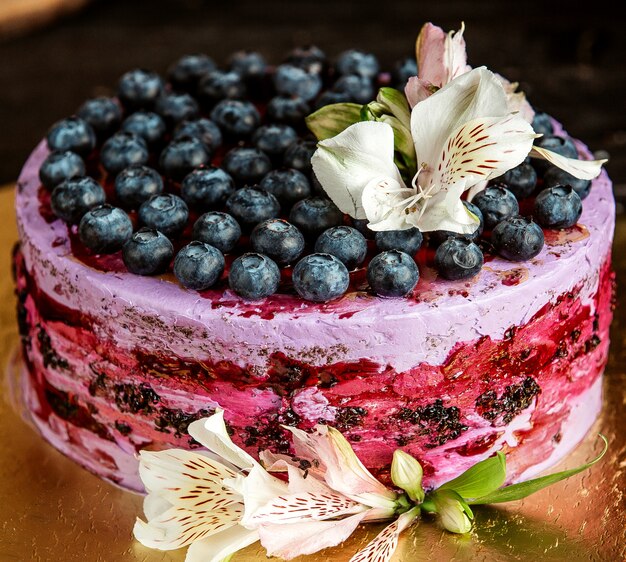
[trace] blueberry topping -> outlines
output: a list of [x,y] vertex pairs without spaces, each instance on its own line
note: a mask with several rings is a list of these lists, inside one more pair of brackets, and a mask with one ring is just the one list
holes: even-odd
[[333,91],[345,94],[348,97],[347,101],[363,104],[370,102],[375,96],[374,86],[370,78],[354,74],[350,74],[339,78],[333,86]]
[[79,155],[70,151],[64,151],[62,152],[53,152],[48,155],[42,164],[39,171],[39,177],[42,183],[46,188],[51,189],[67,179],[85,175],[86,171],[85,163]]
[[371,240],[375,239],[376,232],[371,230],[369,227],[369,221],[366,219],[352,219],[352,226],[362,234],[366,239]]
[[298,97],[280,96],[275,96],[269,102],[267,106],[267,115],[270,121],[272,121],[295,125],[293,126],[301,125],[303,119],[312,112],[309,105],[304,99]]
[[307,174],[311,173],[311,159],[317,147],[317,142],[314,140],[299,140],[291,145],[285,152],[283,160],[283,165],[288,168],[292,168]]
[[352,227],[342,225],[330,228],[323,232],[317,239],[315,245],[315,252],[330,254],[336,257],[345,265],[348,270],[352,270],[362,264],[366,256],[367,250],[367,243],[364,236],[357,230]]
[[499,177],[495,181],[504,183],[509,191],[513,193],[518,200],[524,199],[532,195],[537,185],[537,174],[534,167],[528,163],[521,163],[521,164],[509,170]]
[[234,260],[231,266],[228,279],[230,288],[241,297],[251,300],[257,300],[272,295],[277,291],[280,280],[280,270],[274,261],[267,256],[259,253],[246,253]]
[[207,106],[210,107],[219,101],[225,99],[239,99],[244,97],[246,93],[246,87],[242,76],[236,72],[228,72],[215,70],[203,77],[200,81],[198,87],[198,96],[201,102]]
[[519,206],[514,194],[504,187],[498,186],[489,186],[474,196],[472,203],[481,211],[484,221],[484,227],[489,230],[504,219],[519,213]]
[[54,188],[51,197],[51,208],[55,215],[67,223],[72,224],[77,224],[85,213],[91,209],[105,202],[106,196],[103,188],[93,179],[89,177],[77,177],[65,180]]
[[284,64],[277,67],[273,78],[276,91],[281,95],[299,97],[306,101],[310,101],[316,97],[320,91],[322,86],[322,82],[321,77],[317,74],[311,74],[300,68],[289,64]]
[[549,115],[545,113],[540,111],[536,111],[532,123],[532,127],[536,133],[544,135],[552,135],[554,131],[552,121]]
[[320,95],[315,102],[315,110],[319,109],[327,105],[351,102],[353,99],[348,92],[336,92],[331,90],[327,90]]
[[56,122],[49,130],[47,136],[47,143],[51,151],[71,151],[83,156],[87,156],[94,148],[96,144],[96,136],[92,127],[84,120],[78,117],[72,117]]
[[385,231],[376,232],[375,239],[377,247],[380,251],[395,250],[399,250],[412,256],[420,249],[423,241],[423,236],[419,229],[414,227],[405,230]]
[[410,77],[417,76],[418,72],[417,64],[415,56],[411,55],[399,60],[394,65],[392,75],[395,85],[399,90],[403,91]]
[[341,53],[336,62],[336,70],[341,75],[349,75],[354,74],[372,79],[378,74],[379,68],[379,63],[374,55],[357,50],[352,49]]
[[491,240],[494,247],[500,256],[512,261],[524,261],[532,258],[539,254],[543,247],[544,243],[544,235],[542,229],[529,218],[518,216],[513,216],[505,219],[496,226],[493,230]]
[[272,157],[277,157],[282,156],[287,148],[297,141],[297,133],[293,128],[285,124],[269,124],[260,127],[255,131],[252,137],[252,142],[256,147]]
[[462,238],[454,238],[450,237],[437,248],[435,256],[435,266],[441,277],[450,280],[461,280],[473,277],[479,273],[483,265],[484,261],[483,253],[475,243],[469,240]]
[[404,252],[397,250],[389,250],[376,255],[369,264],[367,270],[367,275],[368,281],[372,289],[377,295],[387,297],[398,297],[406,295],[413,290],[419,279],[419,270],[413,258]]
[[174,248],[170,240],[163,234],[156,230],[143,227],[133,234],[123,247],[123,260],[128,270],[132,273],[140,275],[154,275],[162,273],[166,271],[174,255]]
[[162,116],[166,123],[171,127],[175,126],[183,121],[196,118],[199,114],[199,109],[198,102],[188,94],[184,93],[167,93],[159,97],[155,104],[155,111]]
[[345,265],[338,259],[330,254],[314,253],[306,256],[297,263],[293,270],[292,279],[295,290],[303,299],[318,302],[326,302],[342,296],[347,290],[349,285],[349,273]]
[[327,58],[324,52],[318,47],[310,44],[309,46],[297,47],[290,52],[286,60],[287,63],[302,69],[309,73],[317,74],[321,74],[324,70],[327,64]]
[[226,208],[242,226],[251,227],[259,223],[269,219],[278,217],[280,210],[280,205],[275,196],[263,190],[253,187],[245,187],[236,191],[230,196],[226,202]]
[[93,129],[99,139],[103,139],[109,136],[117,130],[122,120],[122,112],[120,107],[116,101],[110,98],[104,97],[97,97],[84,102],[78,110],[77,115],[88,123]]
[[241,236],[241,229],[238,223],[231,215],[221,212],[209,212],[200,216],[195,223],[193,227],[193,239],[201,241],[217,248],[224,253],[228,253],[235,247]]
[[577,193],[581,200],[586,198],[590,191],[592,182],[589,180],[585,180],[577,178],[569,173],[555,166],[552,166],[545,172],[543,184],[544,188],[554,187],[559,185],[564,186],[571,186],[576,193]]
[[125,132],[132,133],[144,139],[148,145],[154,146],[162,140],[166,132],[166,127],[165,122],[161,116],[156,113],[149,111],[141,110],[128,116],[123,122],[120,129]]
[[221,168],[211,166],[209,167],[202,167],[194,170],[183,179],[181,186],[181,195],[189,207],[201,211],[206,211],[217,206],[221,206],[226,200],[235,190],[235,185],[231,176]]
[[123,210],[107,204],[103,204],[90,210],[81,218],[79,226],[79,236],[82,243],[93,252],[103,254],[113,253],[121,249],[130,238],[133,232],[133,226],[131,220]]
[[295,225],[307,236],[315,238],[325,230],[332,227],[341,225],[343,221],[343,214],[330,199],[318,196],[314,196],[299,201],[293,206],[289,215],[289,221]]
[[298,201],[306,198],[311,195],[311,188],[310,183],[306,176],[300,171],[293,169],[282,169],[280,170],[271,170],[261,181],[259,187],[276,196],[276,197],[284,208],[288,208]]
[[540,225],[544,227],[557,229],[568,228],[576,224],[582,213],[582,201],[578,195],[570,185],[565,186],[558,185],[544,189],[540,192],[535,200],[533,216]]
[[123,207],[131,209],[136,209],[145,201],[154,195],[162,193],[164,188],[163,181],[159,173],[153,169],[143,165],[136,165],[123,169],[117,176],[115,180],[115,191],[117,199]]
[[189,214],[187,204],[179,197],[172,194],[161,194],[153,196],[142,204],[139,209],[139,218],[141,223],[148,227],[159,231],[171,238],[176,236],[182,232],[186,226]]
[[229,65],[230,70],[236,72],[245,78],[257,77],[263,75],[266,71],[267,64],[264,57],[260,53],[253,51],[247,51],[244,50],[234,53],[231,57]]
[[270,159],[265,153],[255,148],[236,147],[230,150],[224,157],[222,164],[223,168],[232,176],[239,185],[249,185],[257,183],[271,170],[272,166]]
[[484,221],[482,213],[478,207],[472,203],[464,200],[463,203],[467,210],[478,218],[479,224],[477,228],[472,233],[466,234],[457,233],[452,231],[447,231],[443,230],[431,232],[429,236],[430,244],[436,247],[445,241],[450,237],[459,237],[471,241],[475,241],[479,238],[483,231],[484,225]]
[[213,122],[205,118],[198,119],[184,122],[179,125],[174,132],[173,137],[175,140],[185,136],[189,136],[199,139],[207,148],[211,154],[222,145],[222,134],[218,126]]
[[284,265],[291,263],[297,259],[303,252],[305,245],[305,240],[303,235],[296,227],[285,220],[281,219],[269,219],[257,225],[251,233],[250,241],[254,251],[267,255],[279,264]]
[[103,167],[111,174],[117,174],[125,168],[132,165],[138,165],[147,163],[149,157],[149,153],[147,145],[143,138],[128,132],[118,132],[107,140],[102,147],[100,154],[100,159]]
[[159,159],[159,164],[165,175],[170,178],[179,181],[196,168],[209,163],[210,159],[210,155],[204,143],[197,138],[193,137],[179,137],[171,142],[162,152]]
[[211,113],[211,118],[220,128],[224,134],[237,139],[250,136],[260,124],[260,116],[256,108],[251,102],[238,100],[227,100],[220,101],[214,108]]
[[192,93],[195,93],[200,79],[207,74],[215,70],[217,67],[215,63],[211,58],[204,54],[183,55],[177,62],[172,65],[168,71],[168,77],[174,88]]
[[132,110],[142,108],[150,108],[160,96],[163,91],[163,80],[157,73],[141,69],[135,69],[124,74],[120,79],[118,85],[118,97],[125,107]]
[[183,286],[189,289],[201,291],[208,289],[214,285],[220,278],[225,268],[225,262],[223,254],[216,248],[203,242],[197,241],[193,241],[181,249],[175,257],[173,270],[176,277]]

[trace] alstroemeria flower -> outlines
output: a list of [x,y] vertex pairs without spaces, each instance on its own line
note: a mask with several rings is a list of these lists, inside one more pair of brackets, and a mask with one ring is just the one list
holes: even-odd
[[329,196],[342,211],[358,219],[367,219],[372,230],[400,230],[416,227],[422,231],[447,230],[462,233],[472,233],[477,227],[479,219],[467,211],[461,200],[462,194],[470,188],[500,175],[521,163],[531,150],[535,135],[530,125],[522,118],[509,112],[506,95],[498,78],[485,68],[481,67],[461,75],[415,106],[411,112],[411,133],[415,148],[418,169],[411,186],[407,186],[394,162],[394,140],[392,128],[381,122],[365,122],[355,123],[336,136],[319,142],[311,163],[317,178]]
[[[259,540],[270,555],[289,559],[339,544],[349,537],[361,522],[390,519],[399,511],[399,495],[376,480],[361,463],[347,441],[336,429],[318,425],[311,434],[291,428],[296,457],[265,454],[265,462],[272,464],[269,469],[287,472],[288,482],[273,476],[258,462],[232,442],[226,429],[222,411],[208,418],[191,423],[188,433],[209,451],[192,452],[175,449],[158,452],[141,451],[140,456],[140,475],[148,493],[143,504],[147,522],[137,519],[134,535],[144,545],[163,551],[189,546],[186,562],[217,562]],[[382,533],[375,546],[377,551],[393,553],[399,532],[419,515],[419,509],[408,511]]]

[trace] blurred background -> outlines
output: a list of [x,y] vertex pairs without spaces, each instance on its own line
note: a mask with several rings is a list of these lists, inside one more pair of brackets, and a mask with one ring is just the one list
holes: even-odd
[[332,58],[351,46],[376,53],[384,67],[389,69],[395,60],[412,53],[416,36],[423,22],[432,21],[446,29],[458,29],[464,20],[470,65],[484,65],[519,83],[533,104],[564,122],[570,134],[585,141],[593,151],[606,151],[612,159],[607,166],[620,200],[626,192],[626,38],[623,13],[616,2],[545,1],[445,0],[418,2],[414,0],[387,0],[383,2],[329,1],[230,0],[226,3],[197,0],[0,0],[0,185],[14,182],[26,157],[54,121],[72,114],[87,97],[114,93],[118,77],[129,68],[140,67],[165,72],[169,64],[184,53],[204,52],[223,64],[231,52],[244,48],[259,50],[273,63],[279,63],[293,46],[315,43]]

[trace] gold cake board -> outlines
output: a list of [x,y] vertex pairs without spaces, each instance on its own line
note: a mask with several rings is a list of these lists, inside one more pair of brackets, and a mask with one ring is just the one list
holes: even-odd
[[[475,508],[476,525],[470,536],[457,536],[444,532],[434,523],[423,523],[402,534],[394,562],[447,561],[613,561],[626,559],[626,517],[624,492],[626,488],[626,344],[625,340],[626,308],[620,305],[617,309],[612,332],[612,347],[605,380],[605,406],[600,419],[580,446],[554,470],[573,467],[592,457],[599,447],[597,433],[601,432],[609,438],[610,448],[604,459],[589,471],[537,493],[526,500],[497,507]],[[105,483],[73,463],[47,444],[9,405],[7,391],[4,384],[0,396],[0,561],[39,562],[70,562],[183,561],[185,551],[163,552],[146,549],[133,539],[131,531],[136,516],[142,514],[142,498]],[[16,368],[15,355],[18,345],[10,254],[17,235],[13,213],[13,191],[3,187],[0,191],[0,244],[3,249],[0,274],[0,359],[10,372]],[[299,559],[299,562],[345,562],[382,527],[370,526],[360,530],[342,547]],[[267,559],[259,546],[252,546],[236,555],[232,562],[260,562]],[[615,248],[626,249],[626,217],[618,217]],[[617,279],[626,279],[626,251],[615,252]],[[626,292],[620,291],[619,298],[626,299]]]

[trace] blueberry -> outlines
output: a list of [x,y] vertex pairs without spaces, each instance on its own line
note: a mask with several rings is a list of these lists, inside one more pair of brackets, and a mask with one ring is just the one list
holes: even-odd
[[276,197],[284,208],[288,208],[298,201],[306,198],[311,195],[311,188],[310,183],[306,176],[300,171],[293,169],[271,170],[260,182],[260,188],[276,196]]
[[79,226],[79,236],[82,243],[93,252],[103,254],[113,253],[121,249],[130,238],[133,232],[133,226],[129,217],[123,210],[107,204],[103,204],[90,210],[81,218]]
[[123,122],[121,126],[121,131],[132,133],[144,139],[148,145],[153,146],[159,143],[163,138],[166,132],[166,124],[162,117],[156,113],[150,111],[140,110],[128,116]]
[[347,92],[336,92],[331,90],[327,90],[320,95],[315,102],[315,108],[316,110],[328,105],[340,103],[345,103],[353,101],[351,97]]
[[241,297],[251,300],[257,300],[272,295],[277,291],[280,280],[280,270],[274,261],[267,256],[259,253],[246,253],[234,260],[231,266],[228,279],[230,288]]
[[375,90],[371,79],[358,75],[353,74],[340,77],[333,86],[333,91],[346,94],[348,101],[363,104],[367,103],[373,100],[375,96]]
[[88,123],[93,129],[99,139],[103,139],[109,136],[117,130],[122,120],[122,112],[120,107],[116,101],[107,97],[97,97],[84,102],[78,110],[77,115]]
[[155,111],[162,116],[166,123],[171,127],[173,127],[186,120],[194,119],[199,116],[199,109],[198,102],[188,94],[184,93],[166,93],[159,97],[155,104]]
[[303,235],[296,227],[285,220],[281,219],[269,219],[257,225],[252,232],[250,239],[251,245],[254,251],[267,255],[279,264],[284,265],[291,263],[297,259],[303,252],[305,245],[305,241]]
[[585,199],[589,194],[591,187],[591,180],[586,180],[580,179],[555,166],[552,166],[544,173],[543,182],[544,189],[561,185],[564,186],[571,186],[581,199]]
[[64,151],[60,152],[53,152],[48,155],[42,164],[39,171],[39,177],[42,183],[46,188],[51,189],[65,180],[71,178],[85,175],[86,171],[85,163],[79,155],[70,151]]
[[582,213],[582,201],[578,195],[571,186],[565,186],[557,185],[543,190],[539,193],[535,201],[533,215],[537,222],[543,227],[559,229],[568,228],[576,224]]
[[241,75],[234,71],[228,72],[216,70],[204,76],[200,81],[198,87],[198,96],[201,102],[207,106],[212,106],[219,101],[225,99],[239,99],[244,97],[246,93],[246,86]]
[[229,63],[230,70],[236,72],[245,78],[256,77],[265,74],[267,66],[266,60],[260,53],[253,51],[247,51],[243,50],[235,53],[231,56]]
[[489,230],[505,218],[515,215],[519,213],[519,205],[513,193],[506,189],[500,186],[489,186],[474,196],[472,202],[482,213],[484,221],[484,227]]
[[336,69],[339,75],[348,75],[355,74],[372,79],[378,74],[379,68],[379,63],[374,55],[354,49],[342,52],[336,61]]
[[483,231],[484,225],[484,221],[482,213],[479,208],[474,205],[474,204],[464,200],[463,203],[467,210],[478,218],[479,222],[478,228],[475,229],[472,233],[466,234],[462,234],[451,231],[442,230],[430,232],[429,239],[431,245],[436,247],[451,237],[463,238],[469,241],[475,241],[479,238]]
[[132,133],[124,132],[118,132],[107,140],[102,147],[100,154],[100,158],[102,165],[106,171],[112,174],[117,174],[128,166],[148,163],[149,153],[147,145],[144,139]]
[[215,62],[211,58],[204,54],[192,54],[183,56],[171,66],[168,72],[168,77],[174,88],[192,93],[195,93],[200,79],[205,75],[217,69]]
[[407,254],[398,250],[389,250],[376,255],[370,262],[367,269],[367,277],[371,288],[377,295],[387,297],[398,297],[406,295],[413,290],[419,279],[419,270],[414,260]]
[[219,212],[209,212],[200,216],[196,221],[193,228],[193,239],[201,241],[217,248],[224,253],[227,253],[234,249],[241,236],[241,228],[235,219],[230,214]]
[[349,285],[349,273],[345,265],[337,258],[329,254],[314,253],[306,256],[299,261],[293,269],[292,279],[295,290],[303,299],[318,302],[326,302],[342,296],[347,290]]
[[403,91],[409,79],[410,78],[418,75],[417,63],[414,55],[412,56],[408,56],[397,61],[394,65],[392,75],[394,83],[399,90]]
[[223,204],[226,200],[235,190],[235,184],[231,176],[221,168],[211,166],[198,168],[194,170],[183,179],[181,186],[181,195],[190,208],[203,212]]
[[375,239],[376,232],[371,230],[368,225],[369,225],[369,221],[366,219],[352,219],[352,226],[357,230],[367,239],[371,240]]
[[226,202],[226,208],[242,226],[251,227],[265,220],[278,217],[280,210],[280,204],[274,195],[262,190],[252,187],[245,187],[236,191],[230,196]]
[[[537,146],[551,151],[568,158],[578,159],[578,153],[575,143],[569,138],[556,135],[547,135],[535,139],[534,144]],[[552,164],[545,160],[539,159],[533,159],[533,166],[541,173],[545,172]]]
[[210,162],[210,155],[205,145],[198,138],[185,136],[173,140],[161,153],[159,160],[159,165],[166,176],[177,181],[181,180],[194,169]]
[[423,236],[419,229],[414,227],[405,230],[385,231],[376,232],[375,239],[377,247],[380,251],[395,250],[399,250],[412,256],[420,249],[423,241]]
[[171,194],[162,194],[153,196],[142,204],[139,209],[139,219],[142,224],[148,227],[159,231],[170,238],[173,238],[182,232],[186,226],[189,215],[188,208],[185,202],[178,196]]
[[78,223],[84,214],[92,208],[104,203],[106,199],[104,189],[93,179],[89,177],[76,177],[65,180],[56,186],[53,191],[51,197],[51,208],[55,215],[67,223],[74,224]]
[[117,199],[123,207],[131,209],[136,209],[145,201],[154,195],[162,194],[164,188],[163,181],[159,173],[155,170],[149,167],[142,165],[136,165],[123,169],[117,176],[115,180],[115,191]]
[[260,127],[255,131],[252,137],[252,141],[255,146],[267,154],[271,157],[281,157],[287,149],[297,140],[297,133],[293,128],[285,124],[268,124]]
[[544,243],[544,235],[542,229],[529,218],[518,216],[513,216],[505,219],[496,226],[493,230],[491,240],[494,247],[500,256],[512,261],[524,261],[532,258],[539,254],[543,247]]
[[120,79],[118,85],[118,97],[123,105],[127,108],[133,110],[141,108],[150,108],[160,96],[162,94],[164,85],[161,77],[156,73],[151,71],[140,69],[134,69],[124,74]]
[[293,168],[307,174],[311,173],[311,159],[317,148],[317,142],[314,140],[299,140],[291,145],[285,152],[283,159],[283,165],[288,168]]
[[180,283],[186,288],[200,291],[208,289],[214,285],[220,278],[225,268],[225,262],[223,254],[216,248],[203,242],[197,241],[193,241],[181,249],[176,256],[174,263],[174,274]]
[[348,270],[352,270],[362,264],[366,256],[367,250],[367,243],[364,236],[355,228],[347,226],[336,226],[326,230],[318,237],[314,248],[316,253],[325,253],[333,255],[341,261],[345,265]]
[[517,166],[509,170],[499,177],[495,181],[504,183],[507,189],[513,193],[518,200],[525,199],[532,195],[536,187],[537,181],[537,174],[533,166],[528,163],[522,163]]
[[284,64],[277,67],[273,77],[276,91],[281,95],[288,96],[299,97],[306,101],[310,101],[316,97],[320,91],[322,86],[322,82],[321,77],[317,74],[311,74],[300,68],[289,64]]
[[143,227],[134,233],[130,239],[123,245],[123,260],[128,270],[132,273],[140,275],[153,275],[162,273],[166,271],[174,255],[174,248],[170,240],[163,234],[156,230]]
[[71,151],[83,156],[89,155],[96,145],[96,136],[92,127],[84,120],[78,117],[71,117],[57,122],[49,129],[47,136],[47,143],[51,151]]
[[343,214],[330,199],[319,196],[315,196],[298,201],[292,208],[289,215],[289,221],[295,225],[307,236],[315,238],[325,230],[332,227],[341,225],[343,221]]
[[309,73],[317,74],[321,74],[324,70],[327,64],[327,58],[324,52],[316,46],[310,44],[309,46],[297,47],[291,51],[287,57],[286,62],[291,65],[295,66],[304,70]]
[[211,118],[220,128],[224,134],[237,139],[250,136],[260,124],[260,116],[254,105],[250,101],[232,100],[223,100],[214,107],[211,113]]
[[173,139],[178,139],[184,136],[188,136],[197,138],[206,146],[211,154],[222,145],[222,134],[218,126],[213,122],[205,118],[198,119],[184,122],[179,125],[174,132]]
[[440,276],[449,280],[460,280],[472,278],[479,273],[484,263],[484,259],[481,249],[473,242],[463,238],[458,238],[450,237],[437,248],[435,256],[435,266]]
[[267,115],[270,121],[290,124],[296,126],[301,125],[305,117],[311,113],[310,107],[306,101],[299,97],[279,96],[275,96],[269,102],[267,106]]
[[255,148],[236,147],[227,152],[222,161],[222,166],[235,180],[240,185],[249,185],[258,183],[271,169],[272,165],[268,156],[263,152]]
[[532,127],[536,133],[546,135],[553,135],[553,126],[552,121],[549,115],[540,111],[536,111],[532,123]]

